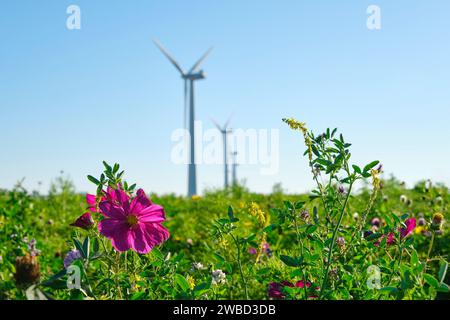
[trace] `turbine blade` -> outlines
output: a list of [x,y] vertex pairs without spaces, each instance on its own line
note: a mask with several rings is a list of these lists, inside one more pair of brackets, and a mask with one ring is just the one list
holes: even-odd
[[234,111],[229,117],[227,121],[224,126],[225,130],[227,128],[230,122],[234,116]]
[[211,52],[213,49],[213,47],[212,47],[198,60],[190,70],[189,73],[191,73],[195,71],[208,56]]
[[219,124],[212,118],[210,117],[211,122],[213,122],[213,123],[217,128],[218,130],[222,132],[223,131]]
[[178,63],[168,52],[158,41],[154,40],[153,41],[155,44],[160,50],[168,59],[182,75],[185,75],[185,73],[181,66]]

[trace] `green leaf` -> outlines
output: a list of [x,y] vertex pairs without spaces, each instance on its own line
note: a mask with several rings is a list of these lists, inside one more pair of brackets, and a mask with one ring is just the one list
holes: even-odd
[[378,161],[374,161],[365,166],[363,170],[365,172],[367,172],[372,169],[381,162],[377,160]]
[[296,210],[298,210],[302,208],[304,206],[305,202],[299,201],[297,202],[296,202],[294,206]]
[[120,167],[118,163],[114,164],[114,166],[112,172],[113,170],[113,174],[116,174],[118,171]]
[[182,291],[186,292],[189,291],[190,287],[188,282],[185,278],[185,277],[179,274],[176,274],[174,275],[175,281],[182,290]]
[[103,164],[107,172],[107,173],[111,173],[112,171],[112,167],[105,161],[103,161]]
[[439,274],[439,278],[441,285],[444,281],[447,273],[448,267],[448,262],[446,261],[441,261],[440,265]]
[[411,257],[410,262],[412,266],[416,266],[419,262],[419,260],[416,250],[413,250],[411,253]]
[[230,221],[234,222],[233,221],[235,218],[234,214],[233,209],[230,205],[228,208],[228,214]]
[[305,232],[308,234],[311,234],[315,232],[318,228],[318,226],[316,225],[309,225],[306,230]]
[[356,165],[352,165],[353,168],[356,173],[361,174],[362,172],[361,168],[360,167]]
[[294,267],[299,267],[302,263],[302,259],[300,258],[296,258],[284,255],[281,255],[280,258],[287,266]]
[[99,251],[99,242],[98,238],[95,238],[94,240],[93,247],[93,251],[94,253],[98,253]]
[[44,286],[49,286],[57,280],[61,278],[66,275],[67,272],[66,269],[64,269],[59,272],[51,277],[47,280],[40,284]]
[[85,258],[88,259],[89,259],[90,249],[90,240],[89,236],[87,236],[84,241],[83,244],[83,250],[85,254]]
[[447,284],[443,283],[441,283],[439,288],[436,290],[439,292],[447,293],[450,292],[450,288]]
[[87,177],[89,181],[90,181],[96,185],[100,185],[100,181],[98,180],[94,177],[90,175],[87,176]]
[[145,298],[146,292],[137,292],[133,294],[131,298],[131,300],[143,300],[144,296]]
[[84,259],[85,257],[86,259],[86,254],[83,248],[83,245],[77,240],[79,239],[73,238],[73,241],[76,248],[80,253]]
[[426,282],[432,287],[436,289],[438,289],[440,286],[440,284],[438,280],[434,277],[433,276],[428,274],[424,274],[424,278],[425,282]]

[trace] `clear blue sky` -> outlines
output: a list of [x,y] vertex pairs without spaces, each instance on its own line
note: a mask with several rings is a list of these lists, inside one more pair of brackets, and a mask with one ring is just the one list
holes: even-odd
[[[20,0],[1,2],[0,10],[0,188],[11,188],[19,178],[26,177],[26,187],[45,192],[51,180],[63,170],[71,177],[80,191],[93,191],[85,174],[99,174],[102,160],[119,161],[127,172],[127,177],[148,191],[185,193],[187,168],[170,163],[171,133],[182,124],[182,82],[177,73],[150,41],[157,37],[186,69],[212,44],[216,48],[203,66],[209,78],[197,85],[197,118],[207,123],[210,116],[223,121],[234,111],[233,128],[281,128],[280,172],[274,176],[260,176],[258,166],[241,166],[239,174],[254,191],[269,192],[274,183],[281,182],[291,192],[308,190],[312,184],[305,161],[300,158],[302,140],[282,125],[281,117],[294,116],[316,130],[338,126],[354,145],[353,150],[355,163],[379,159],[385,164],[386,171],[409,183],[428,178],[450,184],[449,158],[450,116],[450,0],[413,1],[407,0],[338,1],[320,0],[263,1],[247,0],[208,1],[156,0],[111,1],[101,0]],[[223,185],[222,166],[200,166],[198,177],[200,189]],[[366,10],[369,4],[380,5],[382,12],[382,30],[373,32],[366,28]],[[66,30],[66,8],[71,4],[80,5],[82,30]],[[38,180],[44,184],[38,189]]]

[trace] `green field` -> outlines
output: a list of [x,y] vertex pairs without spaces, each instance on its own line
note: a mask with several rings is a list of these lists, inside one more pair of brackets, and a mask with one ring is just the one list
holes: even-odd
[[[88,230],[70,226],[79,216],[88,211],[85,195],[77,193],[70,180],[63,177],[55,179],[47,196],[29,192],[19,185],[12,190],[0,190],[0,299],[270,299],[449,299],[448,275],[449,235],[446,229],[450,196],[447,187],[426,180],[409,189],[395,178],[383,179],[378,162],[359,167],[349,165],[348,146],[343,137],[334,139],[335,132],[328,130],[318,137],[290,122],[291,127],[303,134],[318,187],[308,195],[286,195],[279,185],[268,195],[252,193],[243,186],[235,186],[229,190],[213,190],[192,198],[170,195],[147,195],[153,203],[164,207],[166,219],[162,224],[170,233],[170,238],[145,254],[139,254],[133,250],[119,252],[112,247],[111,240],[99,233],[97,226],[106,218],[97,212],[91,212],[94,223]],[[97,200],[105,191],[105,186],[123,188],[132,199],[136,192],[125,183],[117,165],[113,167],[105,163],[105,173],[98,178],[89,177],[98,187]],[[80,287],[68,289],[68,279],[73,275],[64,268],[64,259],[70,250],[76,250],[79,258],[70,262],[80,270]],[[364,188],[351,191],[354,180],[362,180]]]

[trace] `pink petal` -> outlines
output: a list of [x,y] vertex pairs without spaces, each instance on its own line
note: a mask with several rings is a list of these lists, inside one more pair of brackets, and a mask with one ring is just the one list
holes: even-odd
[[133,250],[140,254],[146,254],[150,252],[153,246],[148,242],[148,238],[143,229],[143,227],[146,228],[140,224],[139,224],[132,228],[131,231],[131,245]]
[[107,217],[109,217],[115,219],[125,219],[126,215],[124,211],[121,207],[114,205],[107,201],[103,201],[99,203],[100,212]]
[[91,207],[95,207],[96,205],[96,196],[91,194],[86,194],[86,200],[87,204]]
[[141,189],[140,188],[137,192],[137,196],[133,199],[130,208],[130,212],[137,214],[139,214],[139,212],[152,205],[152,203],[145,194],[145,192]]
[[167,229],[165,229],[162,225],[154,223],[141,223],[141,227],[145,237],[146,237],[148,244],[153,247],[154,246],[158,245],[168,240],[170,236],[170,234]]
[[126,222],[122,220],[108,219],[104,219],[99,224],[99,232],[104,236],[110,239],[113,246],[117,251],[123,252],[129,250],[131,247],[131,238],[132,240],[130,229]]
[[156,223],[165,221],[165,214],[164,210],[161,206],[157,205],[152,205],[137,213],[137,215],[139,218],[139,220],[143,222]]

